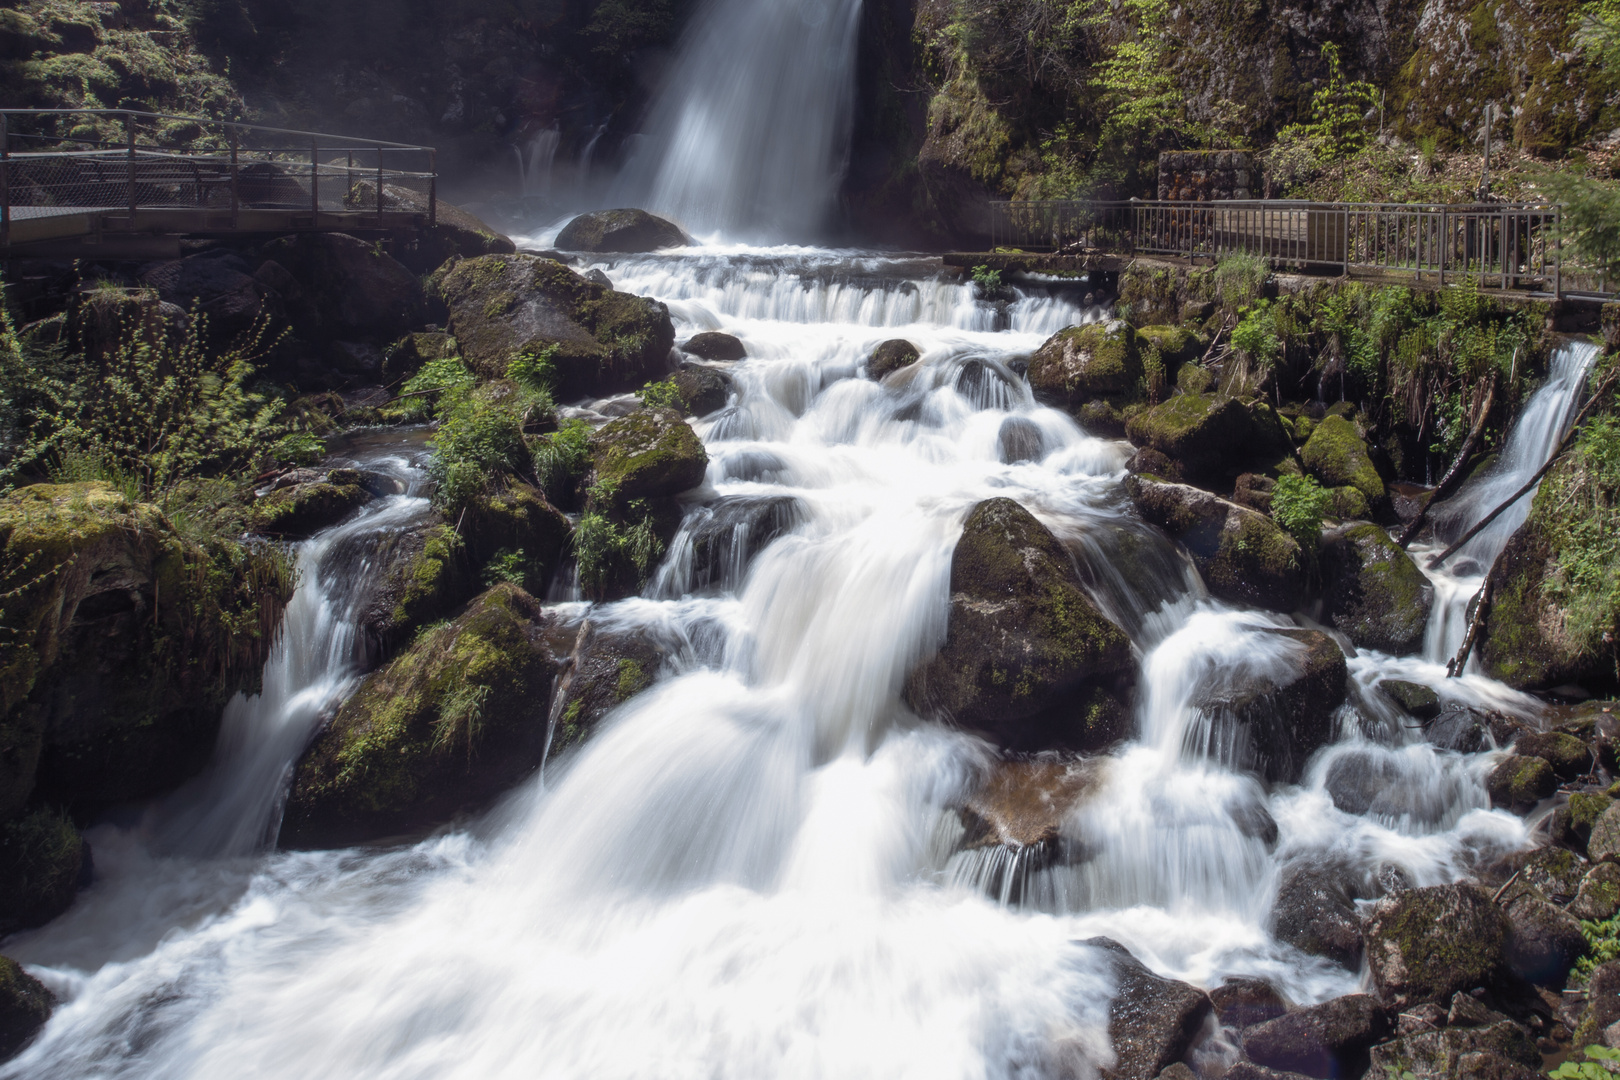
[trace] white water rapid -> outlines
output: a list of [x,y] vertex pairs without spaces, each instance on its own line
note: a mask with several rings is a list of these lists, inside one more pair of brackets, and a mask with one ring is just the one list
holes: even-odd
[[[1246,752],[1195,704],[1210,688],[1297,671],[1301,647],[1273,631],[1291,621],[1210,600],[1183,556],[1132,517],[1120,486],[1128,449],[1033,401],[1020,364],[1051,330],[1103,314],[1076,304],[1082,290],[1030,285],[1003,311],[981,303],[928,260],[831,251],[731,248],[599,261],[618,288],[665,300],[681,335],[718,328],[746,343],[729,407],[694,424],[709,450],[709,473],[646,596],[592,609],[592,619],[646,625],[683,643],[680,662],[477,823],[408,844],[309,854],[263,850],[290,755],[358,674],[343,592],[366,574],[363,558],[329,571],[321,553],[411,513],[406,493],[304,546],[304,579],[259,701],[234,704],[213,773],[153,813],[158,826],[93,828],[98,878],[67,915],[5,946],[63,1000],[38,1042],[0,1069],[0,1078],[615,1078],[973,1080],[1091,1077],[1108,1059],[1109,968],[1086,938],[1112,936],[1158,972],[1209,987],[1233,974],[1264,976],[1301,1004],[1355,990],[1357,974],[1278,942],[1269,928],[1279,880],[1299,864],[1331,864],[1358,881],[1445,882],[1531,842],[1523,820],[1490,808],[1482,784],[1494,756],[1436,750],[1390,718],[1371,685],[1390,673],[1432,684],[1450,701],[1529,711],[1534,704],[1479,675],[1449,681],[1436,663],[1359,653],[1337,742],[1311,760],[1300,783],[1266,785],[1236,765]],[[1095,762],[1091,793],[1063,824],[1063,858],[1033,865],[1004,849],[958,851],[959,807],[992,765],[992,750],[971,736],[917,720],[899,699],[905,672],[943,638],[951,554],[971,506],[997,495],[1026,505],[1069,546],[1099,602],[1129,631],[1141,663],[1134,740]],[[861,377],[866,356],[890,336],[915,342],[923,360],[883,385]],[[1519,426],[1556,424],[1533,406]]]

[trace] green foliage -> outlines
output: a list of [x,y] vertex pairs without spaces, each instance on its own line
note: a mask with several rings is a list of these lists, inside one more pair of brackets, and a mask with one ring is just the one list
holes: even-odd
[[[1571,641],[1596,641],[1614,632],[1612,611],[1620,610],[1620,530],[1620,417],[1611,412],[1594,416],[1586,422],[1568,462],[1553,470],[1536,495],[1534,510],[1549,535],[1559,538],[1554,569],[1544,584],[1549,596],[1561,605]],[[1615,923],[1596,924],[1593,929],[1609,943],[1600,948],[1595,942],[1589,955],[1613,959],[1620,958],[1620,943],[1615,942]]]
[[514,357],[507,367],[506,378],[530,393],[549,396],[553,393],[556,381],[554,362],[558,348],[554,343],[536,351],[525,351]]
[[1000,271],[981,264],[972,269],[972,279],[976,285],[987,292],[1000,289],[1003,283]]
[[[588,592],[599,593],[611,584],[617,572],[627,565],[633,569],[637,577],[638,587],[645,584],[649,572],[663,553],[663,546],[654,529],[651,509],[645,500],[631,500],[621,522],[595,509],[583,515],[573,537],[581,586]],[[592,491],[593,504],[601,506],[612,505],[615,494],[611,483],[602,483]]]
[[592,6],[590,19],[582,35],[592,42],[592,52],[602,59],[613,61],[624,61],[637,49],[665,43],[670,39],[674,26],[674,15],[667,0],[599,0]]
[[271,455],[275,460],[284,464],[303,466],[314,465],[326,455],[326,442],[318,436],[308,431],[297,431],[286,434],[271,447]]
[[1221,257],[1215,268],[1213,278],[1218,293],[1225,303],[1233,307],[1238,307],[1251,303],[1260,298],[1270,274],[1269,260],[1262,256],[1235,252]]
[[1620,182],[1595,179],[1577,171],[1548,173],[1544,182],[1548,194],[1563,205],[1564,239],[1571,244],[1578,263],[1600,275],[1603,282],[1611,283],[1620,278]]
[[1581,1062],[1566,1060],[1547,1075],[1554,1080],[1611,1080],[1620,1070],[1620,1051],[1595,1044],[1584,1047],[1583,1054],[1586,1060]]
[[554,505],[565,505],[573,502],[573,495],[589,469],[591,425],[582,420],[565,420],[555,432],[536,441],[531,450],[534,474],[542,491]]
[[1274,308],[1271,301],[1263,299],[1242,310],[1240,320],[1231,333],[1232,347],[1264,369],[1275,368],[1284,355],[1284,344],[1278,333],[1276,315],[1280,309]]
[[1364,118],[1377,102],[1377,89],[1366,81],[1345,79],[1340,51],[1336,44],[1329,42],[1323,45],[1322,54],[1329,67],[1327,83],[1313,94],[1311,121],[1303,126],[1306,136],[1321,143],[1323,159],[1330,161],[1341,159],[1358,151],[1366,145],[1367,137]]
[[1595,61],[1609,73],[1620,75],[1620,0],[1590,0],[1580,8],[1575,42]]
[[1178,126],[1181,118],[1182,98],[1170,68],[1171,38],[1167,32],[1170,12],[1169,0],[1120,0],[1119,12],[1135,27],[1132,36],[1116,45],[1099,65],[1092,85],[1103,92],[1109,107],[1104,125],[1106,139],[1110,135],[1130,141],[1150,140]]
[[522,395],[514,393],[499,394],[498,384],[439,403],[439,426],[430,444],[435,451],[427,472],[437,484],[433,502],[448,515],[457,516],[472,500],[487,492],[500,475],[520,473],[530,463],[522,432],[527,407]]
[[481,576],[484,587],[489,588],[502,583],[511,583],[521,587],[525,586],[527,561],[524,550],[503,548],[497,551],[485,566]]
[[1307,551],[1314,550],[1320,537],[1323,518],[1331,507],[1333,496],[1331,491],[1322,487],[1315,479],[1307,475],[1290,474],[1279,478],[1272,495],[1271,515],[1278,525],[1291,535]]
[[1166,365],[1159,347],[1150,345],[1142,351],[1143,377],[1143,387],[1145,395],[1150,405],[1157,405],[1163,396],[1166,380]]
[[636,394],[645,407],[659,409],[674,409],[682,412],[686,406],[678,386],[671,380],[667,379],[657,382],[649,382]]

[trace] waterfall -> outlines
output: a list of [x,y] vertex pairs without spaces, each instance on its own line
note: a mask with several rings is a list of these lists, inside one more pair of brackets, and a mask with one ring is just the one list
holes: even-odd
[[[742,248],[598,262],[620,287],[667,303],[680,340],[703,329],[737,335],[749,357],[729,366],[731,403],[694,423],[709,469],[645,595],[588,609],[592,625],[681,643],[676,662],[481,819],[430,836],[329,853],[260,850],[296,746],[357,675],[344,583],[365,578],[364,560],[332,562],[348,537],[403,521],[388,502],[304,546],[305,578],[259,703],[238,702],[211,781],[166,805],[166,845],[115,822],[92,828],[99,878],[63,918],[6,943],[64,1002],[35,1045],[0,1067],[0,1080],[39,1076],[126,1078],[636,1078],[649,1072],[730,1080],[1094,1078],[1108,1060],[1109,966],[1088,937],[1115,937],[1157,972],[1210,987],[1231,975],[1264,977],[1301,1004],[1355,991],[1359,975],[1276,940],[1270,922],[1280,880],[1299,863],[1329,862],[1362,880],[1394,869],[1417,885],[1449,881],[1531,841],[1524,821],[1489,807],[1482,785],[1492,759],[1364,735],[1351,706],[1297,783],[1261,784],[1200,702],[1238,678],[1289,679],[1302,660],[1285,618],[1212,601],[1183,556],[1133,516],[1121,485],[1130,448],[1037,401],[1019,372],[1053,328],[1101,316],[1079,286],[1023,284],[1008,312],[979,300],[932,261],[859,252]],[[996,496],[1025,505],[1072,551],[1087,586],[1128,631],[1139,662],[1133,738],[1086,763],[1085,786],[1050,847],[961,848],[964,807],[1000,763],[982,739],[913,715],[901,697],[906,674],[944,639],[953,553],[973,506]],[[861,374],[875,346],[897,336],[918,346],[920,362],[879,384]],[[1522,699],[1476,675],[1445,687],[1449,697],[1512,711]],[[1445,684],[1430,664],[1412,677]]]
[[[1413,551],[1419,566],[1426,568],[1428,560],[1527,483],[1557,450],[1578,413],[1589,370],[1601,352],[1599,345],[1572,341],[1554,350],[1546,383],[1533,394],[1512,427],[1505,447],[1486,473],[1470,482],[1456,495],[1431,513],[1436,546]],[[1527,518],[1535,495],[1531,490],[1465,544],[1444,567],[1426,571],[1435,588],[1435,603],[1425,637],[1424,657],[1442,664],[1458,653],[1467,631],[1467,609],[1501,551]],[[1470,659],[1471,667],[1477,668],[1477,656]]]
[[854,69],[861,0],[710,0],[694,18],[679,47],[670,78],[660,94],[646,126],[647,142],[637,149],[612,191],[614,202],[668,215],[696,234],[720,233],[739,238],[808,240],[825,227],[846,169],[854,94]]
[[538,133],[529,141],[527,158],[522,148],[513,147],[517,158],[521,195],[525,198],[544,198],[552,194],[553,165],[561,137],[560,129],[554,126]]

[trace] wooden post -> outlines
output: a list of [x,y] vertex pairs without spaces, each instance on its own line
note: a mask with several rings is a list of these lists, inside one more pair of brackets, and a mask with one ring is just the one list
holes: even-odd
[[310,159],[311,165],[311,193],[312,227],[318,226],[319,204],[318,175],[318,139],[312,138]]
[[429,150],[429,159],[430,182],[429,191],[429,227],[436,227],[436,185],[437,181],[436,164],[436,150]]
[[377,156],[376,201],[377,224],[380,229],[383,223],[384,203],[384,183],[383,150],[379,145],[376,151]]
[[239,229],[239,208],[240,204],[239,189],[239,135],[234,125],[230,130],[230,164],[231,224],[233,231]]
[[125,113],[127,144],[128,174],[128,205],[130,228],[133,229],[137,211],[138,199],[136,181],[136,145],[135,122],[132,114]]
[[11,206],[9,183],[9,136],[6,115],[0,112],[0,247],[9,246],[10,238]]

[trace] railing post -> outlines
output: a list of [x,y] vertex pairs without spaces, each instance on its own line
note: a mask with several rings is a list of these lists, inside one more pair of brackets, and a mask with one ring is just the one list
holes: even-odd
[[1449,244],[1449,212],[1442,208],[1440,212],[1440,228],[1438,270],[1438,286],[1443,289],[1446,283],[1445,279]]
[[1554,291],[1555,299],[1561,300],[1561,252],[1562,230],[1561,222],[1562,208],[1561,204],[1555,208],[1554,219]]
[[377,224],[380,229],[383,223],[384,203],[384,182],[383,149],[379,146],[376,151],[377,155],[376,200]]
[[135,122],[133,115],[126,112],[125,117],[127,144],[128,174],[128,197],[129,227],[133,230],[137,209],[138,201],[136,175],[136,145]]
[[1350,212],[1347,207],[1343,212],[1343,275],[1347,280],[1350,276],[1350,264],[1351,260],[1350,249]]
[[430,149],[429,156],[430,185],[429,190],[429,227],[436,227],[436,185],[437,181],[436,164],[436,149]]
[[231,226],[233,231],[239,229],[239,209],[240,205],[239,188],[239,134],[234,126],[230,130],[230,183],[231,205]]
[[318,172],[318,139],[312,138],[310,155],[311,169],[311,193],[312,227],[318,226],[319,205]]
[[7,118],[4,113],[0,113],[0,247],[9,247],[10,239],[11,205],[9,182],[9,135]]

